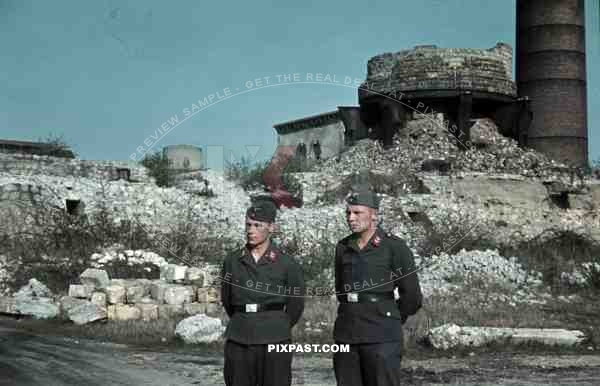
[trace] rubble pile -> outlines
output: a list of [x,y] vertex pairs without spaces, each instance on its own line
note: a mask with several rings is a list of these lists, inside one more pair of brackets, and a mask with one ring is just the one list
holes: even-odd
[[422,289],[425,297],[449,294],[466,286],[474,291],[478,289],[482,292],[493,292],[494,294],[490,300],[499,301],[514,305],[534,301],[543,302],[540,295],[548,289],[543,287],[542,273],[538,272],[525,270],[515,257],[506,258],[499,255],[498,250],[472,251],[462,250],[455,254],[443,253],[439,255],[434,255],[428,259],[416,258],[415,263],[420,267],[419,276],[422,283]]
[[115,246],[106,248],[100,253],[95,253],[91,255],[91,267],[96,268],[102,268],[107,264],[113,261],[118,260],[124,262],[128,265],[141,265],[150,264],[160,268],[168,263],[165,258],[151,251],[137,250],[123,250],[121,253]]
[[369,140],[361,140],[353,147],[339,156],[324,162],[321,171],[327,175],[343,175],[351,171],[366,168],[388,173],[398,170],[415,173],[421,171],[423,160],[444,160],[449,161],[454,172],[508,173],[543,179],[554,179],[561,178],[570,181],[573,170],[566,165],[552,160],[542,154],[530,149],[521,148],[516,141],[500,134],[492,121],[488,119],[477,119],[471,129],[476,145],[468,143],[450,133],[441,122],[425,116],[408,122],[406,128],[394,137],[394,143],[391,148],[385,150],[376,142]]

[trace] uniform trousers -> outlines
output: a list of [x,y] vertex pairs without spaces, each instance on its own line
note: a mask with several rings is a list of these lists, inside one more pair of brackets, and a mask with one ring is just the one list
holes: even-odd
[[[227,340],[225,346],[225,352],[224,375],[226,386],[290,386],[292,381],[291,366],[293,353],[270,351],[272,352],[268,352],[268,344],[242,344],[231,340]],[[278,343],[282,344],[289,344],[290,340]]]
[[401,367],[402,351],[402,341],[395,342],[374,343],[356,344],[350,344],[350,352],[339,352],[335,353],[333,358],[335,374],[338,386],[396,386],[401,385],[402,373]]

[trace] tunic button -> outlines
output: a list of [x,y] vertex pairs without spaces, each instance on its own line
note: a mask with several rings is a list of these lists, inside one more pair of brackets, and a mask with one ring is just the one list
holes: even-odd
[[391,316],[391,313],[390,312],[386,312],[386,316],[389,316],[387,317]]

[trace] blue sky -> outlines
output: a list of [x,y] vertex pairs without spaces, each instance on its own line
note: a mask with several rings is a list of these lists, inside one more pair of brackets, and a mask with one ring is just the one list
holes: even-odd
[[[128,159],[141,148],[155,150],[169,144],[195,144],[209,151],[208,167],[219,167],[232,151],[236,156],[249,155],[246,146],[256,152],[256,159],[271,158],[276,146],[276,135],[273,124],[333,110],[339,105],[357,105],[357,89],[343,85],[345,79],[365,79],[367,59],[380,53],[393,52],[423,44],[434,44],[440,47],[490,48],[500,41],[515,45],[515,0],[481,0],[367,1],[235,1],[88,0],[58,1],[0,0],[0,84],[0,138],[35,140],[52,133],[64,136],[82,159]],[[590,159],[600,159],[600,77],[592,70],[598,67],[600,56],[598,16],[592,21],[592,14],[599,6],[587,0],[588,95]],[[336,76],[340,84],[290,84],[256,88],[255,79],[269,77],[270,84],[284,82],[283,74]],[[193,104],[213,94],[212,102],[192,115]],[[180,123],[161,135],[163,124],[176,117]]]

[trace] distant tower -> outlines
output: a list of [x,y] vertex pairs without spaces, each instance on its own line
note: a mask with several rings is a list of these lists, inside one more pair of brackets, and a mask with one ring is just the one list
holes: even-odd
[[557,160],[573,165],[581,166],[588,165],[587,98],[584,0],[516,0],[516,79],[519,96],[528,96],[531,100],[533,119],[528,131],[527,145]]

